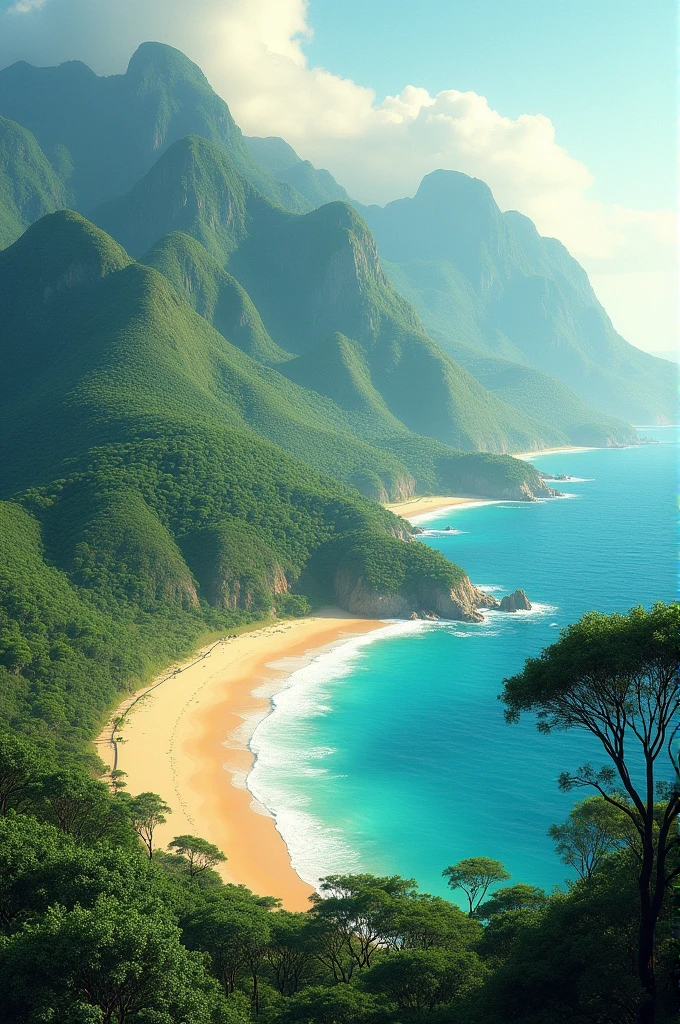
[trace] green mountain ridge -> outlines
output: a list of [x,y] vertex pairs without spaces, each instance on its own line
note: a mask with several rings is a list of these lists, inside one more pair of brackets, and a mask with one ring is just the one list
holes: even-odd
[[251,153],[259,163],[266,167],[278,181],[291,185],[315,207],[334,201],[351,201],[346,191],[327,170],[315,168],[310,161],[301,159],[292,147],[279,137],[245,137],[244,140]]
[[634,422],[673,422],[676,416],[675,369],[668,363],[633,347],[617,334],[591,287],[585,272],[558,240],[540,236],[530,219],[516,212],[501,213],[485,183],[456,171],[436,171],[424,178],[415,196],[380,207],[360,208],[373,232],[388,273],[416,307],[430,333],[454,358],[460,344],[471,346],[483,354],[527,364],[563,382],[595,410]]
[[100,203],[127,191],[175,141],[194,132],[225,148],[234,162],[262,193],[292,209],[304,211],[311,206],[292,186],[278,181],[252,157],[226,103],[213,91],[202,71],[180,51],[165,44],[146,41],[134,52],[125,74],[100,77],[80,61],[69,61],[56,67],[39,68],[22,61],[0,70],[0,114],[17,122],[32,132],[42,149],[72,193],[78,211],[85,213]]
[[[593,294],[585,273],[556,240],[542,239],[529,220],[518,214],[500,214],[489,190],[479,181],[470,193],[470,179],[455,172],[436,172],[425,179],[415,200],[400,200],[384,209],[358,207],[378,233],[379,248],[388,276],[416,307],[430,336],[455,359],[458,344],[478,346],[483,353],[534,366],[568,384],[596,412],[577,425],[614,444],[631,435],[629,427],[611,423],[611,414],[645,422],[674,416],[673,368],[659,371],[658,362],[626,344],[615,333]],[[179,51],[160,43],[145,43],[134,53],[126,73],[102,79],[76,60],[54,68],[35,68],[22,62],[0,71],[0,111],[33,131],[44,152],[38,158],[59,194],[38,208],[38,215],[74,202],[85,213],[101,198],[116,206],[114,198],[135,184],[176,143],[191,133],[209,140],[230,161],[232,211],[213,204],[209,216],[194,218],[194,229],[171,208],[178,200],[176,188],[153,177],[153,187],[160,191],[149,204],[138,191],[140,223],[148,222],[147,244],[135,249],[140,231],[122,243],[138,257],[172,229],[193,233],[225,268],[229,244],[237,251],[243,180],[284,209],[301,213],[348,195],[330,175],[302,160],[282,138],[244,139],[223,100],[214,93],[201,70]],[[410,409],[393,407],[393,413],[420,433],[429,433],[457,446],[510,451],[566,442],[560,423],[540,416],[544,401],[514,403],[518,388],[494,391],[494,398],[509,402],[503,409],[486,404],[485,415],[491,422],[510,418],[505,431],[497,421],[485,432],[470,419],[452,433],[449,423],[410,417]],[[29,206],[23,220],[12,214],[4,245],[34,218]],[[320,344],[335,331],[354,337],[347,324],[330,321],[313,341]],[[267,344],[248,350],[272,364],[282,357]],[[462,406],[481,399],[482,391],[466,395],[459,371],[457,402]],[[187,191],[208,199],[211,191],[197,182]],[[440,405],[450,404],[451,380],[447,381]],[[278,336],[273,346],[301,351]],[[528,374],[520,390],[527,395],[535,378]],[[593,359],[588,347],[594,341],[600,353]],[[241,281],[247,291],[256,290],[256,282]],[[251,294],[261,314],[261,299]]]
[[[239,173],[226,154],[202,138],[190,137],[175,144],[128,194],[102,206],[93,215],[94,220],[137,257],[168,232],[181,230],[197,238],[245,289],[255,305],[271,338],[283,349],[300,355],[337,331],[361,345],[373,384],[391,413],[411,430],[465,450],[485,449],[499,451],[526,450],[562,442],[557,433],[503,403],[483,389],[474,378],[445,355],[427,335],[414,311],[393,289],[381,269],[372,235],[356,212],[345,203],[331,203],[305,215],[290,214],[267,201]],[[321,379],[314,387],[323,395],[327,384]]]
[[165,236],[142,257],[140,262],[152,267],[169,279],[193,309],[230,342],[259,362],[275,366],[288,360],[292,357],[273,342],[250,298],[240,285],[198,241],[186,233],[178,231]]

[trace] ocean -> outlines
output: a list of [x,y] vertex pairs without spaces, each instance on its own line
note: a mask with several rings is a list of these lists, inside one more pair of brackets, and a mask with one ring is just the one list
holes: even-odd
[[326,874],[362,871],[415,878],[423,891],[449,896],[441,870],[467,856],[488,856],[502,861],[513,879],[553,889],[571,875],[555,853],[546,829],[565,819],[574,800],[585,794],[559,794],[556,780],[560,772],[587,762],[605,763],[596,741],[579,732],[539,735],[531,718],[507,726],[499,696],[504,678],[521,670],[525,659],[556,640],[560,630],[587,611],[620,612],[676,597],[678,428],[640,429],[661,443],[627,449],[575,451],[532,458],[541,471],[573,477],[556,485],[566,497],[533,503],[498,502],[431,514],[418,523],[425,531],[422,540],[465,568],[473,583],[499,596],[523,587],[533,604],[533,611],[514,615],[491,611],[483,624],[400,622],[322,653],[290,676],[287,686],[273,700],[273,713],[259,725],[250,743],[258,758],[247,782],[255,798],[274,815],[298,874],[312,883]]

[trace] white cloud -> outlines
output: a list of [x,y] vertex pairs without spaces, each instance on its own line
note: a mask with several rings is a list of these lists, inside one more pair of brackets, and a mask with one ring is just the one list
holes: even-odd
[[[0,18],[0,66],[20,58],[43,64],[82,58],[100,73],[121,72],[136,45],[149,38],[177,46],[201,66],[216,90],[226,99],[245,134],[281,135],[317,165],[328,167],[357,200],[382,203],[414,193],[422,176],[438,167],[460,170],[486,180],[503,209],[515,208],[533,218],[542,233],[559,237],[591,272],[617,326],[645,348],[669,348],[668,335],[676,321],[671,279],[674,246],[668,212],[645,212],[608,208],[588,198],[592,177],[587,167],[557,143],[553,124],[546,115],[522,115],[514,120],[491,108],[484,96],[449,89],[431,97],[425,89],[407,85],[400,94],[378,103],[373,91],[308,63],[303,46],[310,33],[304,0],[175,0],[20,0]],[[631,287],[637,282],[640,290],[631,298]]]

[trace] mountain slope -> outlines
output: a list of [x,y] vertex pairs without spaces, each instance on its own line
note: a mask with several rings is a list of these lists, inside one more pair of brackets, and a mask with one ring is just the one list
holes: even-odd
[[[415,312],[394,290],[381,270],[372,236],[357,213],[345,203],[331,203],[304,216],[287,213],[271,204],[244,180],[227,156],[203,138],[191,137],[176,143],[129,193],[95,210],[94,220],[137,256],[166,234],[180,229],[201,241],[249,293],[272,339],[284,349],[301,355],[337,332],[356,342],[363,351],[373,387],[379,392],[390,412],[410,429],[465,450],[526,450],[558,441],[554,432],[488,394],[474,378],[445,355],[427,336]],[[318,381],[318,391],[328,393],[322,381]]]
[[277,180],[291,185],[315,207],[334,201],[351,201],[346,191],[327,170],[315,168],[310,161],[302,160],[291,146],[279,137],[245,137],[244,141],[257,161],[269,170]]
[[0,116],[0,250],[13,243],[34,220],[63,207],[67,204],[66,189],[42,152],[37,142],[30,132],[12,121]]
[[[63,213],[42,219],[0,259],[0,320],[4,326],[7,397],[0,414],[3,460],[14,469],[6,474],[6,486],[19,487],[54,467],[54,454],[75,457],[94,444],[107,443],[113,429],[128,438],[158,422],[203,422],[257,433],[343,480],[370,475],[378,487],[377,496],[409,492],[415,484],[407,469],[394,456],[373,449],[354,436],[341,410],[254,361],[229,343],[183,301],[165,278],[153,270],[134,263],[112,239],[75,214]],[[45,420],[51,429],[45,437]]]
[[487,356],[467,346],[451,344],[449,349],[454,357],[486,388],[509,404],[542,422],[550,424],[555,430],[563,432],[565,444],[601,447],[639,444],[638,434],[633,427],[621,420],[608,416],[589,406],[570,388],[554,377],[535,368],[511,360]]
[[477,348],[483,353],[530,365],[568,384],[589,406],[634,422],[671,421],[675,416],[675,371],[671,365],[629,345],[618,335],[592,290],[585,272],[556,239],[541,238],[531,220],[515,212],[501,214],[487,185],[458,172],[437,171],[423,179],[416,196],[380,207],[361,208],[396,284],[409,296],[434,337],[450,352],[459,342]]
[[259,362],[271,365],[279,364],[290,359],[290,355],[275,344],[268,334],[256,309],[246,292],[238,283],[198,241],[186,233],[177,231],[165,236],[141,258],[141,262],[152,267],[169,279],[193,309],[209,322],[230,342]]
[[305,210],[311,206],[292,186],[279,182],[251,156],[225,102],[214,92],[200,69],[178,50],[164,44],[147,41],[135,51],[125,74],[100,78],[80,61],[70,61],[56,67],[36,68],[22,61],[0,71],[0,114],[17,122],[33,132],[43,151],[72,190],[78,210],[86,213],[98,204],[129,189],[174,141],[193,132],[224,148],[245,176],[264,194],[292,209]]

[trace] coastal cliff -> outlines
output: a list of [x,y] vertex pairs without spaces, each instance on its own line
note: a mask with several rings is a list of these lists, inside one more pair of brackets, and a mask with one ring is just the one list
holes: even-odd
[[416,618],[433,619],[438,618],[474,622],[484,621],[478,609],[499,607],[499,603],[496,599],[476,588],[465,574],[451,587],[443,581],[432,582],[430,586],[416,580],[403,591],[378,592],[363,576],[358,578],[348,570],[338,570],[334,581],[336,598],[342,607],[354,613],[371,618]]

